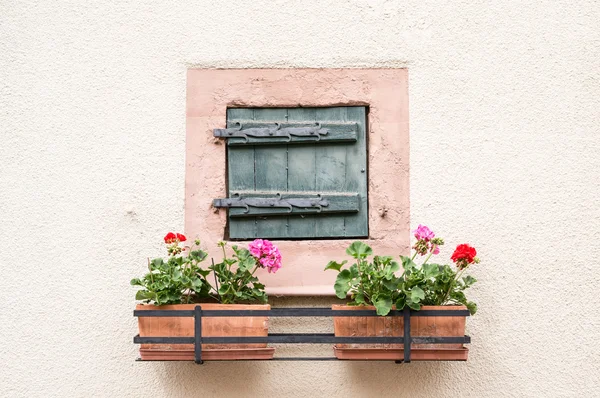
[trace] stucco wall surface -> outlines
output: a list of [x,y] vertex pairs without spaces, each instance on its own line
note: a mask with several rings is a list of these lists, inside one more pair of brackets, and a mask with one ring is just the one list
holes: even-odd
[[[335,396],[600,397],[599,303],[600,197],[600,4],[596,1],[537,1],[451,2],[358,0],[146,2],[0,1],[0,300],[0,397],[50,397]],[[409,68],[411,224],[426,223],[447,240],[441,258],[448,258],[454,245],[466,241],[477,247],[483,262],[472,271],[480,281],[471,292],[481,311],[468,321],[468,333],[474,338],[468,363],[419,363],[269,362],[212,363],[202,366],[185,363],[136,363],[133,287],[128,286],[130,278],[142,274],[147,256],[162,255],[161,237],[166,231],[184,229],[185,107],[186,70],[190,67],[219,68],[284,68],[405,67]],[[326,330],[331,326],[324,321],[273,321],[274,329]],[[274,299],[275,305],[327,305],[333,298]],[[310,354],[315,348],[283,348]]]

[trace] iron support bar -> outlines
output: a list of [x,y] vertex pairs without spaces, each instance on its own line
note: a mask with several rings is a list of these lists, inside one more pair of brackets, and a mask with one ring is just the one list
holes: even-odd
[[[258,316],[281,317],[381,317],[373,310],[355,310],[351,311],[339,310],[334,310],[330,308],[303,308],[292,307],[288,308],[275,308],[268,310],[202,310],[202,317],[235,317]],[[190,317],[194,316],[194,310],[134,310],[134,317]],[[419,311],[410,311],[410,316],[470,316],[469,310],[421,310]],[[403,311],[392,310],[386,317],[397,316],[405,316]]]
[[[297,343],[344,343],[348,344],[353,343],[357,344],[362,343],[404,343],[403,336],[393,337],[336,337],[332,334],[328,333],[311,333],[307,334],[299,333],[271,333],[267,336],[243,337],[227,336],[229,337],[202,337],[202,342],[211,344],[262,343],[278,344]],[[415,344],[467,344],[471,343],[471,336],[444,337],[430,336],[411,336],[411,342]],[[195,344],[197,338],[193,337],[141,337],[137,334],[133,339],[134,344]]]
[[[404,343],[403,336],[387,336],[375,337],[377,336],[336,337],[332,334],[322,333],[312,333],[308,334],[296,333],[272,333],[267,336],[255,336],[245,337],[241,336],[205,337],[201,338],[202,343],[209,344],[235,344],[239,343],[246,344],[264,343],[277,344],[300,343],[312,343],[316,344],[331,343],[350,344],[399,343]],[[411,336],[411,342],[417,344],[465,344],[470,343],[470,336],[445,337],[423,336]],[[139,344],[195,344],[195,337],[141,337],[138,335],[134,337],[134,343]]]
[[203,364],[202,355],[202,313],[201,306],[196,306],[194,309],[194,338],[195,336],[194,343],[194,348],[195,364]]
[[410,308],[405,306],[404,311],[404,326],[403,345],[404,359],[404,363],[411,363],[411,342],[412,344],[410,333]]

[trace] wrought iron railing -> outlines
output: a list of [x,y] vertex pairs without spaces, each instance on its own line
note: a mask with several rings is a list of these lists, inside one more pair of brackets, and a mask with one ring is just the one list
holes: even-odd
[[[357,310],[347,311],[328,308],[278,308],[267,310],[203,310],[200,304],[193,310],[134,310],[134,317],[194,317],[194,337],[141,337],[137,334],[134,338],[134,344],[194,344],[194,362],[202,365],[202,344],[254,344],[258,343],[279,344],[299,344],[303,343],[314,344],[332,343],[347,344],[403,344],[403,360],[395,360],[396,363],[411,363],[411,344],[467,344],[471,342],[470,336],[455,336],[449,337],[427,336],[410,336],[411,316],[469,316],[469,310],[424,310],[416,311],[406,308],[402,311],[393,310],[386,316],[402,316],[404,321],[404,336],[379,336],[375,337],[359,336],[337,337],[332,333],[270,333],[266,336],[238,337],[210,337],[202,335],[202,319],[210,317],[253,317],[257,316],[276,317],[371,317],[378,316],[374,310]],[[275,357],[269,360],[338,360],[334,357]]]

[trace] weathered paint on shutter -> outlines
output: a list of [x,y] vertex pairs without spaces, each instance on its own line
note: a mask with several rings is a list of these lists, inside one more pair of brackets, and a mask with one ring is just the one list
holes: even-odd
[[333,108],[314,108],[228,109],[227,118],[228,128],[240,121],[278,122],[354,122],[358,124],[357,142],[277,145],[228,145],[228,185],[230,198],[236,194],[269,197],[281,194],[317,195],[338,192],[359,194],[360,204],[358,213],[242,217],[229,217],[229,234],[231,239],[276,238],[335,238],[368,236],[366,130],[366,109],[362,107],[337,107]]

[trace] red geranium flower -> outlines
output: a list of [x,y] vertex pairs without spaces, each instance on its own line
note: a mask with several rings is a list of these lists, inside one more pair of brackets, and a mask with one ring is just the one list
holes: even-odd
[[186,239],[185,235],[178,233],[177,232],[176,236],[179,241],[182,242],[186,241]]
[[459,244],[450,258],[456,263],[459,268],[465,268],[468,264],[472,264],[475,260],[477,254],[476,249],[467,244]]
[[176,234],[172,232],[168,232],[165,236],[164,238],[164,242],[168,244],[175,242],[177,239],[177,238]]

